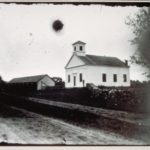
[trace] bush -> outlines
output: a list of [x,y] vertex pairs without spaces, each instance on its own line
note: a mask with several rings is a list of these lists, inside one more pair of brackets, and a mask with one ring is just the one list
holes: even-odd
[[97,101],[101,101],[101,106],[110,109],[121,110],[133,112],[144,112],[149,111],[145,109],[147,99],[146,96],[147,96],[146,92],[147,92],[145,88],[138,88],[122,87],[118,88],[112,87],[100,87],[97,89],[93,90],[89,88],[90,91],[92,96],[90,97],[93,99]]
[[57,77],[52,77],[52,78],[55,82],[55,88],[59,89],[64,88],[65,88],[65,82],[61,79],[63,78]]
[[148,100],[149,99],[149,95],[148,94],[150,93],[146,87],[97,87],[91,84],[88,84],[87,87],[81,88],[72,88],[68,89],[64,88],[48,88],[44,90],[40,91],[30,92],[26,94],[20,93],[22,92],[16,93],[16,97],[18,95],[22,95],[32,97],[43,98],[49,100],[64,102],[68,103],[79,104],[87,106],[99,107],[109,109],[121,110],[126,111],[142,113],[148,112],[150,107],[149,108],[150,104]]

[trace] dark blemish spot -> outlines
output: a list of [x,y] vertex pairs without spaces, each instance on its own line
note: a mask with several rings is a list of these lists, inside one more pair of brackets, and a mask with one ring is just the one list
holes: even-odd
[[58,32],[58,31],[62,30],[63,26],[64,26],[62,22],[59,20],[57,20],[53,22],[52,26],[54,30],[54,31]]
[[32,33],[29,33],[30,36],[32,36]]

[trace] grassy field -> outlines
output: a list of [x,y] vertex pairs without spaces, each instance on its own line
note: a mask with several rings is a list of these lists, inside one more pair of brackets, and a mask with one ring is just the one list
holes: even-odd
[[132,112],[143,113],[149,113],[150,109],[149,92],[150,94],[149,88],[143,87],[139,88],[103,88],[93,93],[86,88],[82,88],[62,89],[52,89],[45,91],[41,91],[27,94],[27,95],[32,97],[43,98],[56,101],[65,102],[69,103],[85,105],[89,106],[105,108],[110,109],[120,110]]

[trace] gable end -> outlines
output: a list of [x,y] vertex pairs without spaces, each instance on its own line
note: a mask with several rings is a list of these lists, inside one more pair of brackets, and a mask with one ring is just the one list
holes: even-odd
[[[75,54],[73,54],[65,67],[65,69],[72,68],[73,67],[77,67],[81,66],[86,65],[84,61],[78,56]],[[68,66],[72,63],[72,64],[69,68]]]

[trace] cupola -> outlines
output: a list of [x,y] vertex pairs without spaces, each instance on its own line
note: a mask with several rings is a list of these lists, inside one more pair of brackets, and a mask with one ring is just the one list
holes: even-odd
[[85,45],[87,44],[81,41],[78,41],[72,44],[73,46],[74,53],[75,53],[80,56],[85,56]]

